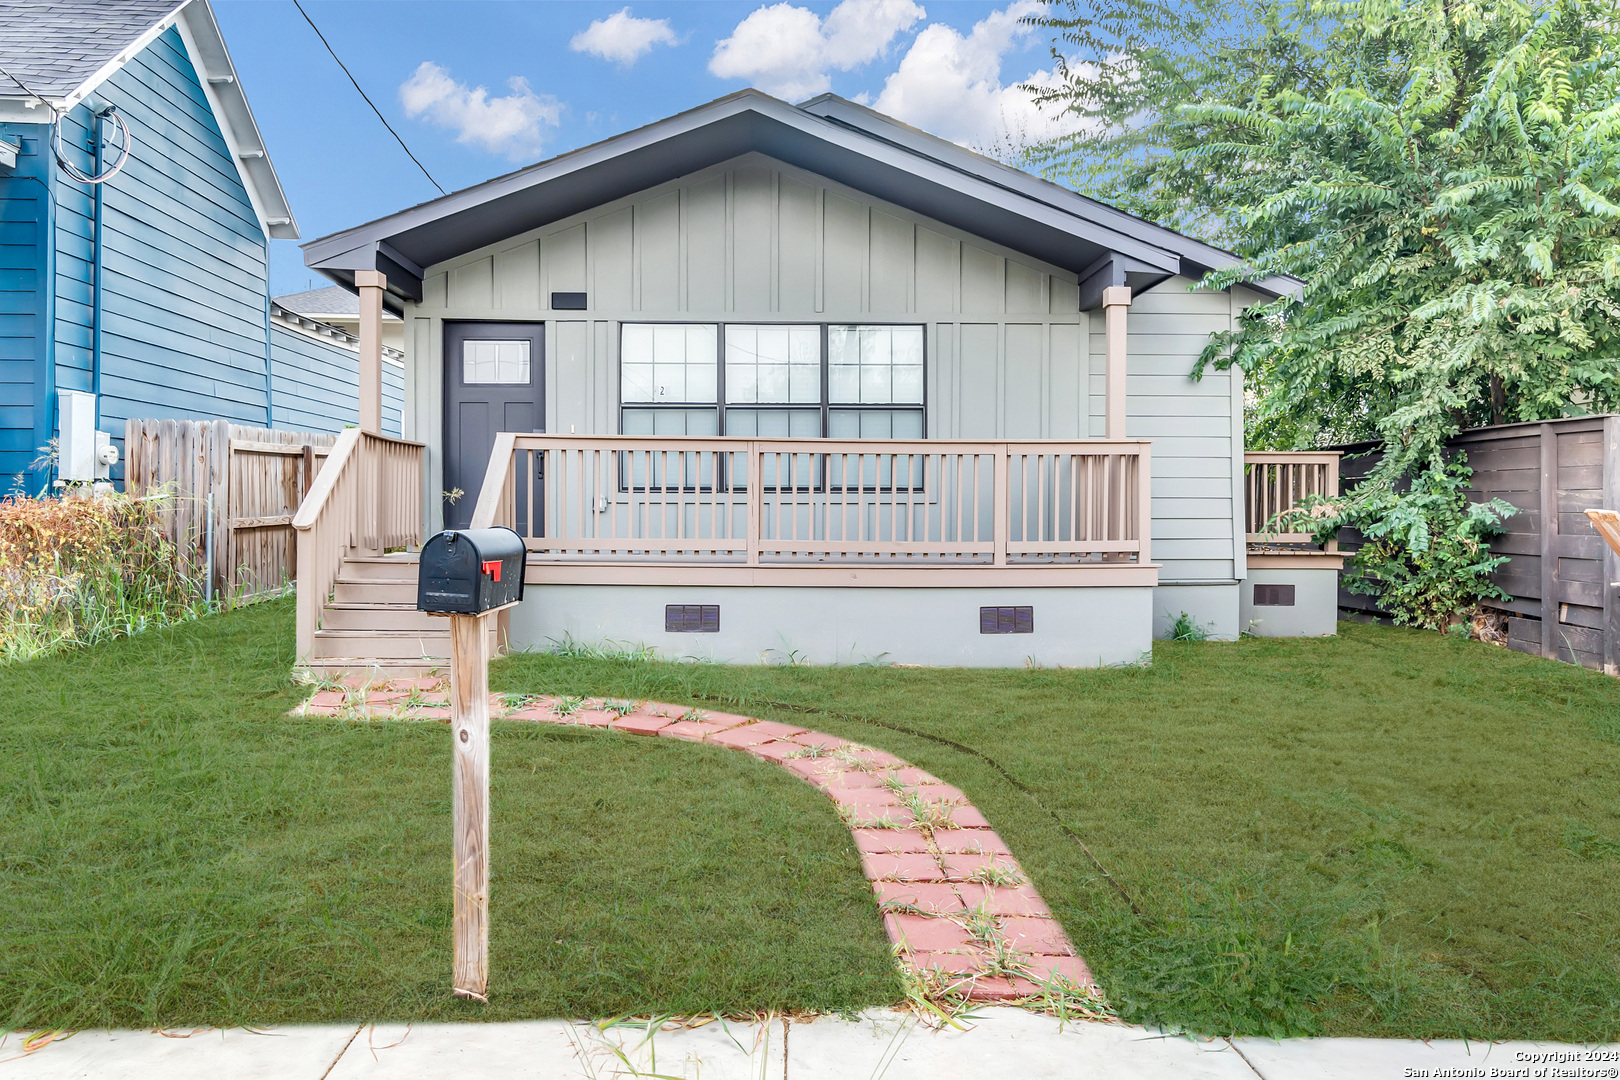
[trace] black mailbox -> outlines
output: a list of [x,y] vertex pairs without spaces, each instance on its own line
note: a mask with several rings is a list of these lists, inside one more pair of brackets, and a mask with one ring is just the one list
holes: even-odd
[[432,536],[423,547],[420,557],[417,610],[442,614],[477,614],[523,599],[525,544],[513,529],[498,527],[478,529],[448,530]]

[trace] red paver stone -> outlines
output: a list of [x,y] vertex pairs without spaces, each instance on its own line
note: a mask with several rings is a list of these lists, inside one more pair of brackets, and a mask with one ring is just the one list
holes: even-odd
[[828,777],[826,786],[830,788],[849,789],[884,790],[882,775],[852,770],[835,759],[820,759],[827,763]]
[[1043,982],[1051,982],[1055,979],[1076,988],[1089,988],[1095,986],[1095,980],[1086,964],[1077,957],[1042,957],[1032,958],[1027,967],[1032,980]]
[[858,807],[840,804],[839,808],[845,815],[846,824],[853,828],[907,830],[916,824],[914,815],[906,808],[878,806]]
[[1023,916],[1005,916],[998,920],[1002,937],[1018,952],[1028,955],[1046,957],[1068,957],[1072,955],[1073,949],[1061,928],[1054,919]]
[[801,727],[773,721],[760,721],[750,726],[755,730],[769,733],[772,739],[787,740],[807,730]]
[[858,806],[868,808],[888,808],[899,807],[905,805],[898,794],[881,788],[849,788],[830,783],[823,786],[829,796],[841,805]]
[[957,830],[936,830],[934,834],[935,844],[942,853],[992,853],[1010,857],[1010,850],[997,834],[990,830],[978,829],[971,830],[961,829]]
[[888,773],[896,780],[908,786],[930,785],[941,784],[940,780],[924,770],[911,766],[897,767]]
[[827,762],[823,759],[794,758],[790,757],[782,761],[782,767],[819,787],[824,787],[827,779]]
[[829,750],[835,750],[848,745],[847,741],[835,736],[813,731],[804,731],[792,736],[792,740],[806,746],[814,746]]
[[958,789],[949,785],[937,783],[915,785],[910,788],[926,801],[942,803],[967,805],[968,801],[963,793]]
[[1009,856],[968,853],[947,853],[942,856],[945,868],[952,880],[961,881],[969,880],[976,872],[989,868],[1017,873],[1021,880],[1024,876],[1014,861]]
[[890,853],[928,853],[928,839],[916,830],[869,829],[856,828],[851,830],[858,850],[867,854]]
[[723,730],[756,723],[754,718],[727,713],[698,709],[697,711],[702,714],[702,722],[714,725],[718,729]]
[[969,951],[973,949],[973,939],[960,925],[946,918],[895,913],[884,914],[885,927],[891,941],[910,951],[930,952]]
[[972,1000],[993,1001],[1017,1000],[1037,995],[1041,992],[1041,988],[1027,979],[994,976],[977,978],[966,995]]
[[618,720],[618,714],[610,711],[594,710],[577,710],[569,716],[564,718],[562,722],[593,727],[605,727],[613,725]]
[[973,976],[985,971],[985,958],[981,955],[969,952],[913,952],[910,957],[910,963],[914,968],[924,971],[938,970],[942,974],[949,976]]
[[631,714],[623,718],[612,722],[608,726],[628,733],[642,735],[655,735],[664,728],[674,722],[668,718]]
[[991,887],[970,883],[962,883],[955,886],[960,891],[967,908],[980,909],[995,915],[1048,916],[1050,912],[1037,892],[1030,885],[1015,888],[1003,887]]
[[954,887],[946,883],[877,881],[872,883],[880,905],[887,904],[911,905],[927,912],[946,913],[963,911],[964,906]]
[[311,708],[341,707],[346,701],[348,696],[344,691],[328,690],[321,690],[312,695],[307,705]]
[[955,828],[964,830],[981,829],[988,829],[990,826],[988,821],[978,809],[970,805],[960,805],[955,807],[951,815],[951,823]]
[[884,751],[863,747],[858,749],[853,749],[849,752],[855,759],[869,766],[890,767],[896,768],[903,767],[908,764],[901,759]]
[[793,753],[800,749],[797,744],[783,741],[774,741],[766,743],[754,745],[745,748],[745,752],[778,765],[782,764]]
[[523,708],[509,711],[502,719],[520,722],[533,722],[548,721],[554,719],[550,709],[538,706],[528,706]]
[[705,741],[717,745],[740,749],[773,741],[776,737],[767,730],[760,730],[760,725],[747,725],[720,732],[708,737]]
[[681,739],[689,741],[700,741],[710,735],[726,729],[721,726],[706,722],[690,721],[677,721],[661,729],[658,734],[662,737],[668,737]]
[[946,878],[936,859],[929,853],[862,853],[863,868],[869,880],[883,880],[927,882],[942,882]]

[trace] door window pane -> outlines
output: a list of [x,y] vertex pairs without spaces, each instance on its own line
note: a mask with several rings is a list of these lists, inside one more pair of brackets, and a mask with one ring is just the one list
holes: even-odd
[[718,328],[714,325],[624,324],[621,336],[621,400],[625,403],[671,404],[716,402]]
[[464,341],[462,347],[462,383],[468,385],[528,384],[531,380],[530,367],[530,341],[525,339],[509,340],[480,339]]
[[728,402],[736,404],[819,404],[821,399],[820,372],[820,329],[814,326],[727,325],[726,330],[726,373]]
[[829,402],[835,404],[923,404],[923,328],[911,326],[831,326],[828,332]]

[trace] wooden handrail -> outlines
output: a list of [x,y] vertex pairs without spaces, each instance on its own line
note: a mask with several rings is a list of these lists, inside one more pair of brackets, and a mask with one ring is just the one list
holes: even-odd
[[310,657],[323,608],[349,554],[357,550],[376,553],[421,542],[424,444],[388,437],[349,428],[341,433],[292,520],[297,538],[297,657],[300,664]]
[[1148,563],[1151,544],[1150,442],[1140,440],[892,440],[556,435],[505,433],[498,436],[471,520],[473,526],[509,525],[525,535],[533,559],[569,561],[763,565],[837,564],[1021,566],[1099,561]]

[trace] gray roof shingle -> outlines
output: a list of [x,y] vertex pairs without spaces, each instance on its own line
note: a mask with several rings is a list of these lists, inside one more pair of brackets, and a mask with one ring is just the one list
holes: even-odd
[[[307,291],[274,297],[273,301],[287,311],[313,318],[321,316],[359,316],[359,297],[345,288],[335,285]],[[394,321],[399,317],[385,310],[384,321]]]
[[0,0],[0,64],[16,78],[0,77],[0,97],[28,97],[16,83],[18,79],[37,94],[60,100],[85,83],[94,73],[161,20],[183,5],[179,0]]

